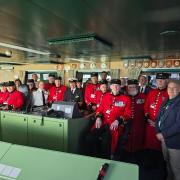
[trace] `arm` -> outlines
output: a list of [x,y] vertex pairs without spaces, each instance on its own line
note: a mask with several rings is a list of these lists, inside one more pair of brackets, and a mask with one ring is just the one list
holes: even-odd
[[144,106],[144,111],[146,117],[149,112],[150,101],[149,101],[151,96],[151,92],[147,95]]
[[66,89],[66,91],[64,93],[64,101],[68,101],[67,95],[68,95],[67,91],[68,93],[68,89]]
[[53,95],[52,97],[53,92],[51,88],[49,91],[48,99],[48,103],[52,103],[53,101]]
[[17,96],[19,97],[15,97],[18,99],[15,99],[13,106],[13,109],[17,109],[22,108],[22,107],[24,103],[24,99],[25,101],[24,96],[22,93],[19,93]]
[[65,85],[63,88],[62,97],[62,101],[66,101],[64,100],[65,94],[66,90],[67,92],[67,87]]
[[88,84],[85,89],[85,95],[84,96],[85,102],[88,106],[91,102],[89,96],[90,98],[90,92]]
[[128,96],[127,99],[124,112],[122,116],[120,117],[121,119],[122,117],[123,121],[127,121],[131,119],[132,114],[131,109],[131,100]]

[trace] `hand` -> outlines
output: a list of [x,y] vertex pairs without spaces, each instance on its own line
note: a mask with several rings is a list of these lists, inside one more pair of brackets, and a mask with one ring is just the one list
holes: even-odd
[[146,123],[147,121],[148,123],[148,119],[150,119],[149,114],[146,113],[144,118]]
[[94,105],[93,104],[92,108],[95,112],[96,109],[96,106]]
[[155,127],[155,122],[149,119],[146,121],[151,125],[149,126]]
[[118,120],[116,120],[111,124],[110,129],[112,130],[116,130],[118,128],[119,124]]
[[102,124],[102,122],[101,117],[100,119],[99,117],[96,119],[95,126],[98,130],[101,126]]
[[164,137],[163,137],[162,133],[157,133],[159,134],[156,134],[157,139],[160,141],[164,141]]

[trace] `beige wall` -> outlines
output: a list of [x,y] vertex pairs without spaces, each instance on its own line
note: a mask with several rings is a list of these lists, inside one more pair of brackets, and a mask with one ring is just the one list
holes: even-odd
[[[56,71],[63,76],[66,84],[67,84],[68,81],[67,81],[69,77],[74,77],[75,75],[76,70],[78,70],[78,66],[77,69],[67,71],[61,70],[60,70],[58,65],[54,64],[29,64],[27,65],[14,65],[12,70],[0,70],[0,80],[1,82],[5,81],[14,80],[16,76],[17,77],[18,77],[23,81],[24,81],[25,73],[25,71],[33,71],[44,70],[46,71],[50,70],[54,70]],[[127,76],[128,74],[128,73],[127,69],[123,68],[123,63],[119,61],[120,62],[115,61],[117,62],[113,62],[109,63],[109,69],[120,69],[120,76]],[[88,67],[86,70],[89,69]],[[90,69],[91,71],[93,70],[91,69]]]

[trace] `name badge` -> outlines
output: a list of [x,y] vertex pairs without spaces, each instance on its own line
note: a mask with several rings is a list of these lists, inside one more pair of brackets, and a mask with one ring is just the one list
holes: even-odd
[[91,94],[91,98],[95,98],[95,94]]
[[108,110],[107,109],[106,114],[110,114],[110,110]]
[[53,96],[53,99],[56,100],[57,98],[57,96]]
[[116,103],[115,101],[115,106],[118,107],[124,107],[125,105],[123,101],[117,101]]

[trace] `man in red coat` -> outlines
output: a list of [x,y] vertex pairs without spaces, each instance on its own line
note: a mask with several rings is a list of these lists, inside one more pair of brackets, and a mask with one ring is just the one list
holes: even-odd
[[51,103],[52,103],[56,101],[63,101],[64,99],[64,94],[67,88],[67,87],[61,84],[62,77],[61,79],[61,77],[56,77],[55,80],[55,86],[51,87],[49,91],[48,102]]
[[51,87],[54,87],[55,85],[55,75],[50,73],[48,76],[48,83],[45,83],[45,88],[43,88],[47,91],[49,91]]
[[144,134],[145,130],[144,111],[144,105],[146,97],[146,95],[138,92],[138,80],[128,80],[127,92],[129,97],[131,98],[131,109],[132,113],[131,118],[131,122],[128,135],[127,141],[125,145],[126,155],[127,153],[127,159],[133,161],[131,162],[136,162],[139,160],[138,157],[139,152],[143,150],[144,148]]
[[14,81],[10,81],[6,84],[9,94],[9,95],[7,99],[4,103],[5,107],[4,106],[4,110],[21,110],[23,106],[24,102],[24,97],[23,93],[20,92],[16,90]]
[[161,145],[159,140],[157,139],[156,135],[155,124],[157,116],[161,107],[162,103],[168,99],[167,88],[167,84],[169,75],[166,73],[157,73],[156,78],[157,89],[152,89],[149,93],[146,100],[144,107],[145,114],[146,118],[145,137],[145,143],[144,145],[147,153],[146,158],[148,167],[149,166],[153,166],[159,162],[161,161],[159,159],[161,155]]
[[85,90],[85,102],[88,108],[88,110],[95,110],[96,108],[96,96],[95,94],[98,89],[99,91],[98,77],[98,73],[91,73],[91,83],[87,84]]
[[119,79],[115,79],[111,80],[111,86],[110,84],[111,93],[107,93],[103,98],[101,105],[99,107],[96,112],[96,119],[95,123],[87,137],[87,143],[88,153],[93,156],[93,155],[98,156],[104,158],[110,158],[112,154],[114,154],[117,144],[118,140],[124,129],[124,125],[131,117],[131,102],[130,98],[122,94],[120,94],[120,84],[121,84]]
[[108,81],[106,80],[102,80],[98,83],[100,84],[99,91],[98,89],[95,93],[96,108],[99,108],[102,102],[104,96],[108,93],[109,93],[108,88]]
[[2,89],[1,87],[0,96],[0,105],[4,105],[3,104],[7,99],[9,95],[9,93],[7,89],[6,84],[4,81],[2,84],[1,82]]

